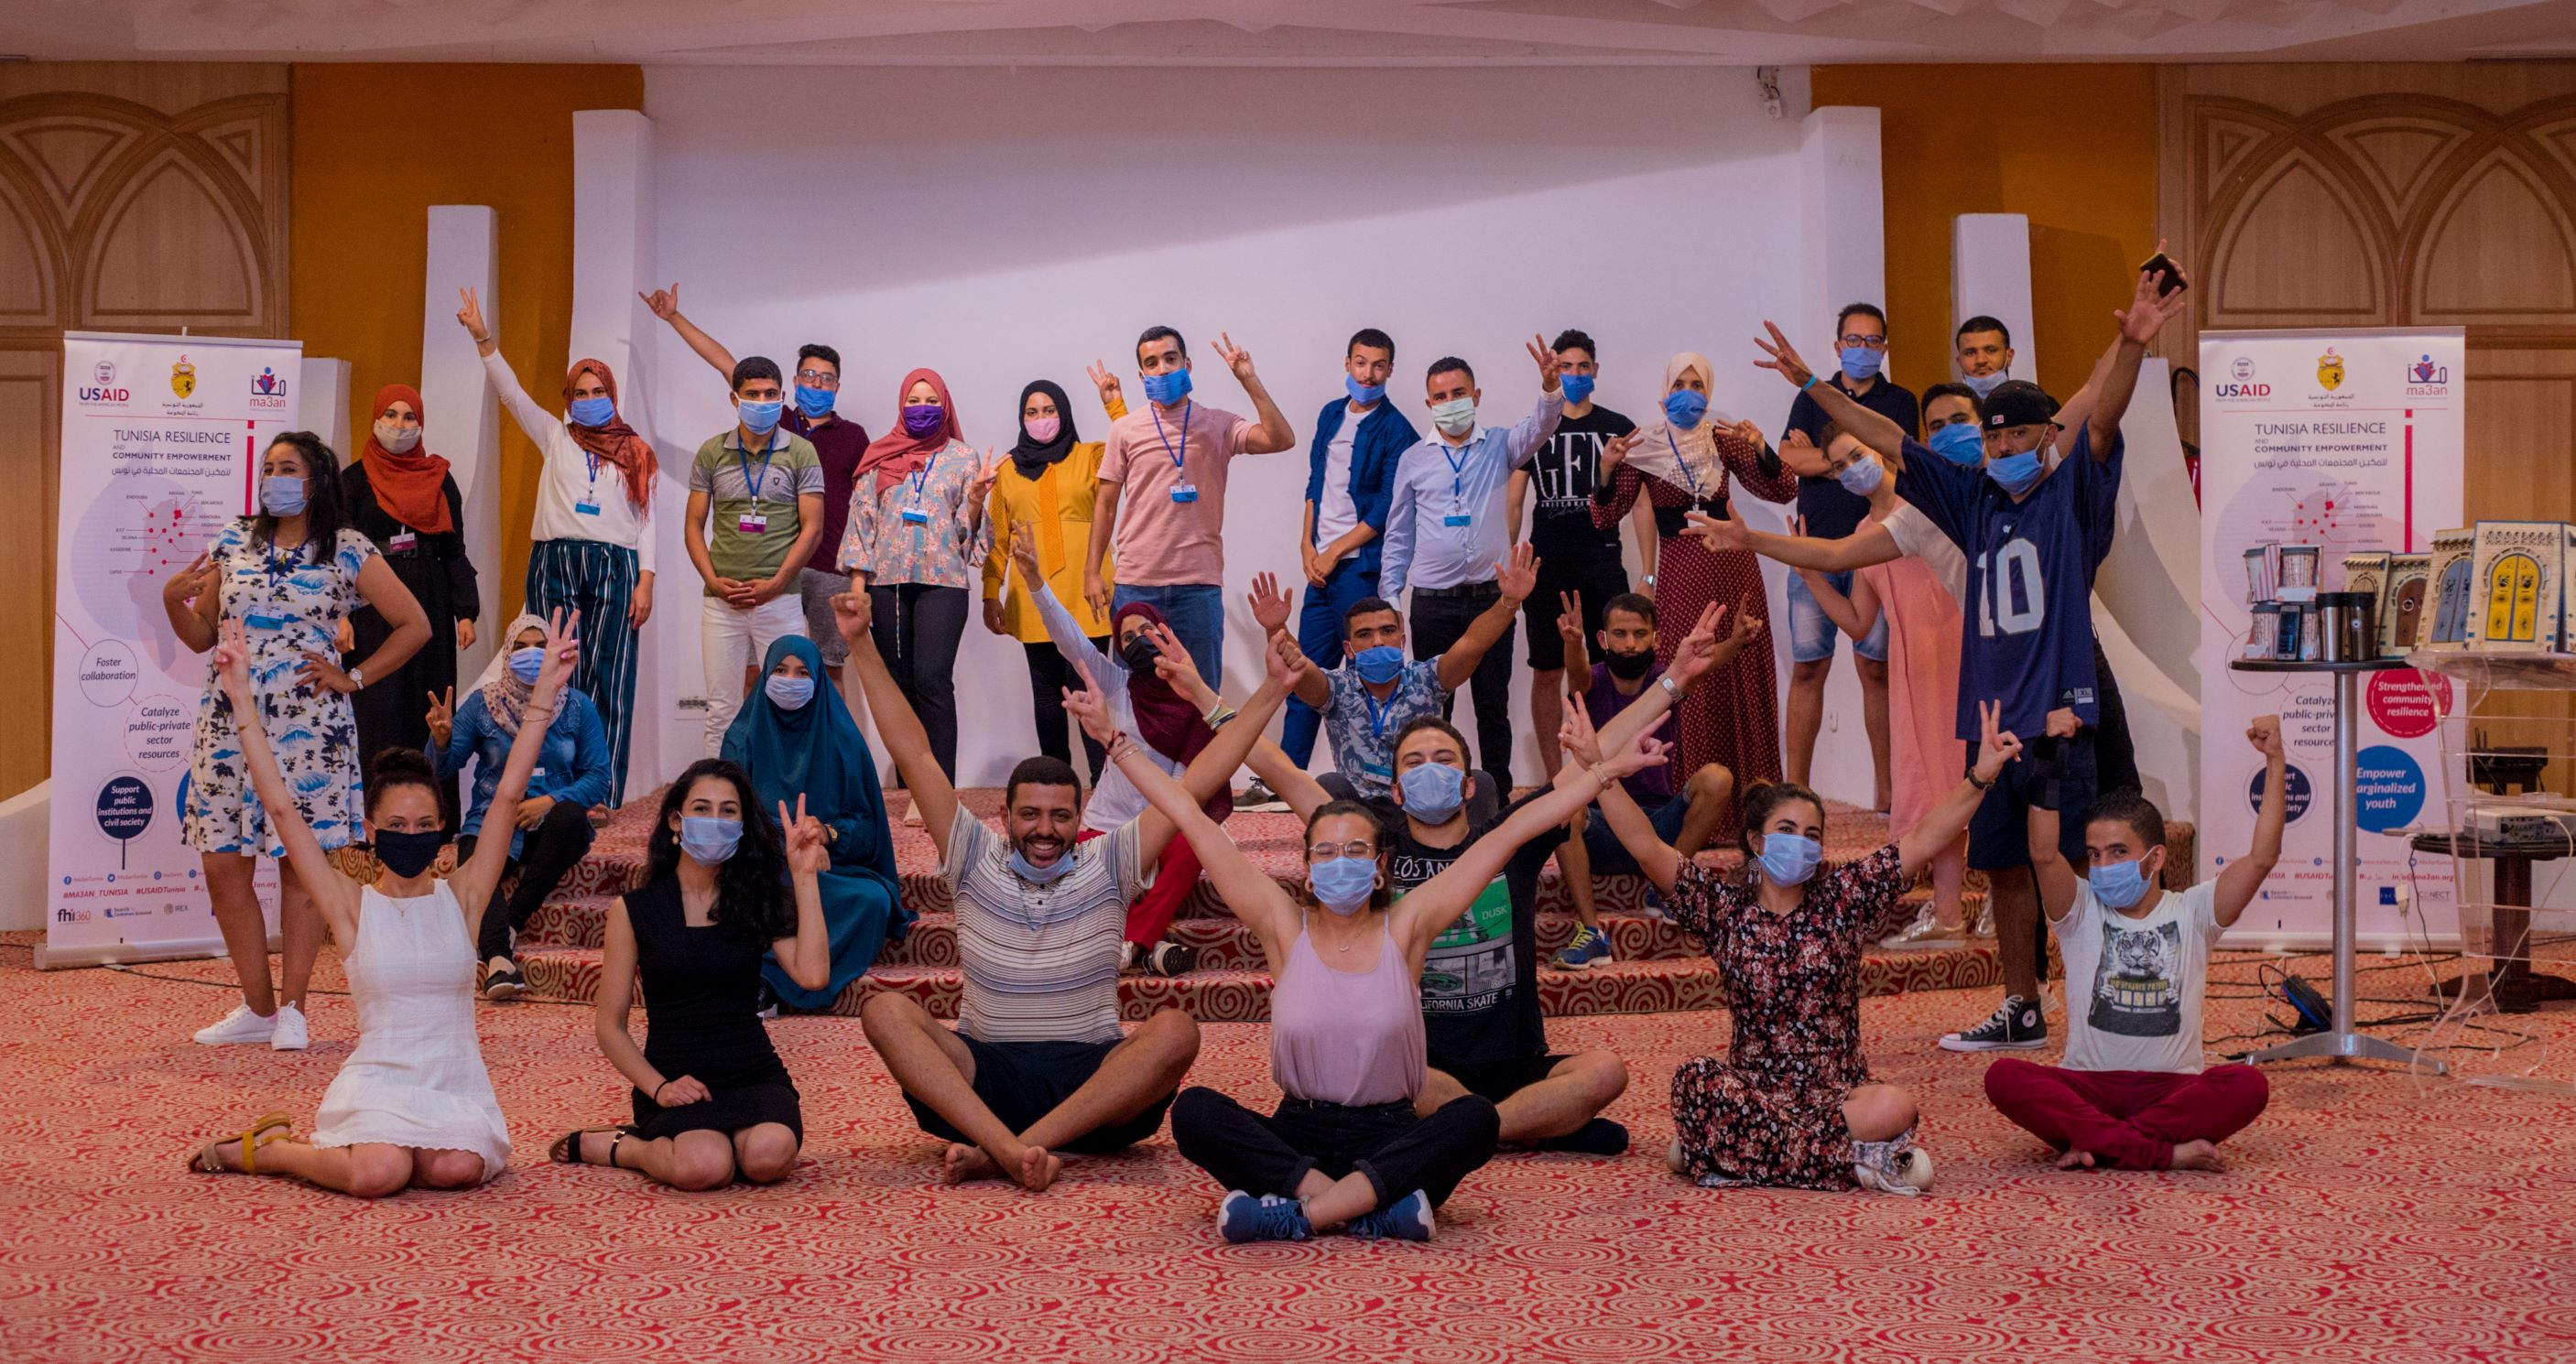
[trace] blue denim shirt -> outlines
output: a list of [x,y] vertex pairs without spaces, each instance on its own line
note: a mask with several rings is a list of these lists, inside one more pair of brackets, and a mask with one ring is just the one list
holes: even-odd
[[[1395,471],[1401,454],[1421,439],[1417,431],[1390,398],[1364,416],[1352,442],[1349,491],[1360,520],[1379,532],[1350,557],[1362,573],[1376,573],[1379,569]],[[1307,502],[1321,509],[1329,449],[1347,415],[1348,398],[1337,398],[1325,406],[1318,419],[1310,450],[1310,473],[1305,495]]]
[[[535,774],[530,779],[527,794],[594,808],[606,800],[610,787],[610,757],[604,726],[591,700],[583,692],[566,688],[542,742]],[[433,742],[427,750],[441,780],[453,780],[470,757],[476,761],[476,775],[460,833],[478,835],[515,739],[499,729],[479,689],[457,706],[450,741],[443,750]],[[511,855],[519,856],[524,831],[513,829]]]

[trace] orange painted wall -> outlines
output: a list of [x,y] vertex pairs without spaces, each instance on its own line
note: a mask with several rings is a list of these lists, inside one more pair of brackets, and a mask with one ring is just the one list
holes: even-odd
[[[1817,66],[1812,73],[1813,103],[1880,108],[1892,373],[1914,390],[1952,377],[1951,248],[1953,218],[1962,213],[2017,212],[2030,217],[2038,381],[2061,398],[2081,386],[2114,325],[2110,313],[2129,299],[2135,267],[2155,246],[2157,132],[2155,78],[2152,66],[2071,64],[2015,66]],[[2030,378],[2031,351],[2021,344],[2015,373]]]
[[[418,380],[427,206],[445,204],[489,204],[499,219],[499,342],[532,396],[554,407],[567,363],[573,247],[573,113],[582,109],[641,109],[644,90],[640,67],[607,65],[308,65],[292,68],[291,331],[309,355],[350,360],[352,405],[363,410],[383,383]],[[520,601],[539,460],[534,447],[505,416],[501,423],[501,545],[471,547],[486,588],[506,604]],[[440,412],[427,412],[427,446],[438,448]],[[367,431],[372,413],[352,411],[351,432]]]

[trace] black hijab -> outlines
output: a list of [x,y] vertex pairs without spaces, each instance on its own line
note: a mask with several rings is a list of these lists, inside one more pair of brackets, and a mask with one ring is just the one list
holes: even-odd
[[1043,392],[1051,397],[1058,409],[1059,427],[1055,440],[1040,444],[1032,440],[1027,431],[1024,418],[1020,423],[1018,440],[1008,453],[1022,476],[1033,480],[1043,475],[1048,467],[1064,459],[1079,440],[1070,403],[1064,390],[1053,381],[1041,379],[1026,385],[1020,398],[1020,413],[1025,414],[1028,396]]

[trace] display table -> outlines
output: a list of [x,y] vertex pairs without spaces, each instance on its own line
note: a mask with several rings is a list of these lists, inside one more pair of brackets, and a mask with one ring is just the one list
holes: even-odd
[[2437,996],[2454,999],[2489,991],[2500,1013],[2529,1013],[2542,1003],[2576,999],[2576,980],[2533,970],[2529,954],[2529,938],[2532,864],[2569,856],[2569,843],[2485,842],[2473,834],[2433,832],[2416,835],[2410,842],[2414,850],[2493,861],[2492,931],[2496,964],[2488,973],[2474,973],[2434,986]]
[[2259,1063],[2321,1056],[2339,1064],[2353,1060],[2375,1060],[2420,1066],[2441,1073],[2445,1065],[2412,1049],[2360,1033],[2354,1025],[2356,904],[2355,891],[2356,719],[2360,675],[2410,666],[2402,657],[2345,662],[2234,660],[2227,665],[2234,671],[2333,675],[2334,779],[2330,813],[2333,821],[2333,932],[2332,1027],[2251,1054],[2245,1059]]

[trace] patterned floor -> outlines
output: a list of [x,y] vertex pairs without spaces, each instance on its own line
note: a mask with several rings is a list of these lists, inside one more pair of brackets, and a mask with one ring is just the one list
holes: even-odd
[[[308,1116],[351,1040],[346,1000],[317,1001],[311,1052],[196,1048],[185,1034],[230,1005],[229,990],[136,974],[33,971],[25,934],[0,941],[0,1067],[12,1090],[0,1126],[0,1359],[40,1361],[1069,1361],[1350,1360],[1477,1364],[1529,1361],[2364,1361],[2368,1364],[2562,1364],[2576,1354],[2576,1101],[2311,1063],[2276,1072],[2273,1111],[2234,1144],[2224,1175],[2060,1174],[1979,1099],[1982,1059],[1938,1053],[1930,1042],[1991,1002],[1980,992],[1870,999],[1863,1015],[1880,1075],[1917,1091],[1940,1180],[1928,1198],[1696,1190],[1663,1172],[1669,1074],[1683,1058],[1723,1046],[1725,1016],[1707,1012],[1557,1020],[1558,1048],[1612,1047],[1637,1077],[1611,1113],[1635,1129],[1639,1150],[1619,1160],[1509,1154],[1468,1179],[1429,1246],[1326,1242],[1230,1249],[1210,1229],[1215,1190],[1160,1137],[1131,1156],[1078,1162],[1049,1194],[934,1185],[933,1158],[852,1019],[807,1016],[773,1026],[806,1100],[807,1159],[784,1186],[672,1194],[620,1172],[543,1166],[543,1144],[563,1128],[621,1117],[622,1087],[596,1052],[587,1010],[527,1004],[483,1010],[484,1047],[519,1147],[511,1170],[487,1189],[361,1202],[280,1182],[183,1174],[179,1156],[192,1137],[272,1107]],[[2576,1012],[2559,1009],[2502,1023],[2534,1039],[2498,1055],[2454,1054],[2480,1072],[2576,1073]],[[1213,1024],[1194,1080],[1267,1104],[1266,1033],[1258,1024]],[[2256,1027],[2253,1004],[2212,1001],[2213,1031]],[[2365,977],[2393,999],[2421,984],[2416,966]],[[152,974],[221,979],[221,972],[169,966]]]

